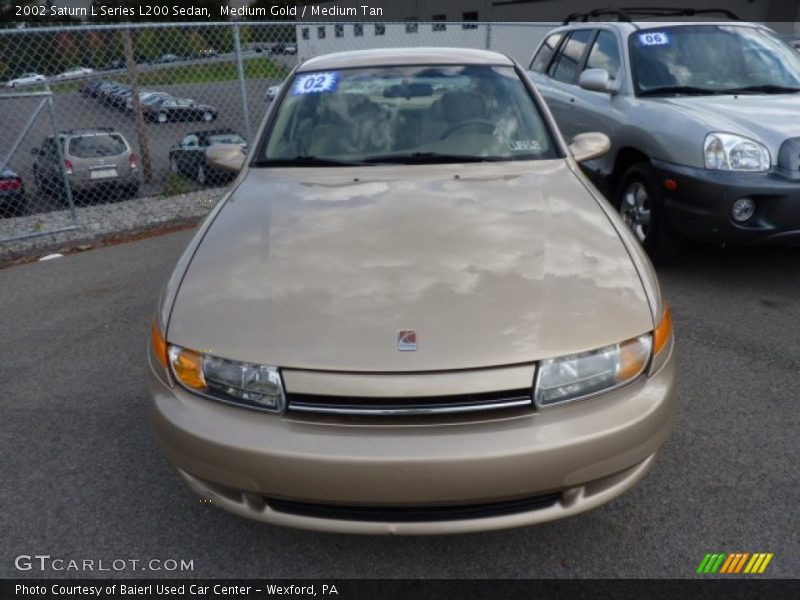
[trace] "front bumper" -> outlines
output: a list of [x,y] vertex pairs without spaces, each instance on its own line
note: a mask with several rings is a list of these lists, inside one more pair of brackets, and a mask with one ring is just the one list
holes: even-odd
[[[236,514],[271,523],[310,529],[355,533],[429,534],[466,532],[534,524],[576,514],[601,505],[630,488],[646,474],[669,432],[675,395],[675,357],[671,357],[658,373],[596,398],[545,410],[490,417],[473,415],[467,420],[426,419],[386,422],[375,419],[311,419],[289,412],[282,416],[245,410],[197,397],[179,388],[168,387],[150,371],[153,406],[152,420],[158,443],[186,481],[199,495]],[[542,505],[485,515],[418,520],[358,517],[358,509],[440,507],[469,507],[527,499],[543,499]],[[291,504],[354,509],[355,517],[344,518],[284,507]]]
[[[689,167],[653,160],[652,164],[656,171],[660,184],[670,178],[678,184],[674,191],[663,190],[665,215],[669,229],[682,237],[702,242],[744,244],[800,244],[800,172],[797,179],[784,176],[775,170],[761,173],[748,173],[712,170]],[[741,197],[750,197],[755,201],[756,213],[745,223],[736,223],[731,216],[731,209],[734,202]]]

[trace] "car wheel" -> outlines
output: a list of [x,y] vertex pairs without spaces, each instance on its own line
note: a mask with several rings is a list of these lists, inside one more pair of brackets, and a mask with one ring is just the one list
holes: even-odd
[[209,122],[213,120],[214,116],[212,112],[207,111],[202,114],[202,117],[203,121]]
[[615,195],[615,205],[624,222],[650,256],[654,263],[663,264],[676,258],[679,248],[679,243],[668,227],[663,214],[663,195],[655,172],[648,163],[642,162],[632,166],[622,176]]
[[200,164],[197,169],[196,178],[197,182],[201,185],[205,185],[207,181],[205,169],[204,165]]
[[26,195],[21,195],[17,200],[14,206],[14,216],[25,216],[29,214],[29,209],[28,200]]
[[52,185],[45,181],[42,177],[40,173],[38,168],[33,168],[34,180],[38,191],[44,195],[51,196],[53,193]]
[[159,113],[157,116],[157,121],[160,123],[166,123],[168,119],[166,113]]
[[179,174],[179,168],[177,160],[175,156],[170,156],[170,171],[175,174]]

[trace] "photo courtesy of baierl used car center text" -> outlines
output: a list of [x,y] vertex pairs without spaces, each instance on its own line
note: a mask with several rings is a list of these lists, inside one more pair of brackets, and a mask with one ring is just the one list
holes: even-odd
[[339,0],[0,0],[0,306],[0,451],[0,598],[195,598],[258,599],[285,596],[347,599],[530,598],[795,599],[800,591],[798,370],[800,347],[800,0],[643,0],[637,3],[582,0]]

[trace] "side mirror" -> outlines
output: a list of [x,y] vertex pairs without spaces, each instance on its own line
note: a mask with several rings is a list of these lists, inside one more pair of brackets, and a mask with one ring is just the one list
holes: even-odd
[[569,145],[569,149],[577,163],[579,163],[594,159],[603,156],[609,151],[611,143],[608,136],[599,132],[590,132],[576,135]]
[[244,148],[240,145],[236,144],[215,144],[206,149],[206,157],[210,165],[221,170],[233,172],[237,172],[241,170],[246,156]]
[[588,69],[582,72],[579,77],[578,84],[582,88],[590,91],[594,91],[604,93],[614,94],[618,91],[615,84],[611,79],[609,73],[605,69],[599,68],[594,69]]

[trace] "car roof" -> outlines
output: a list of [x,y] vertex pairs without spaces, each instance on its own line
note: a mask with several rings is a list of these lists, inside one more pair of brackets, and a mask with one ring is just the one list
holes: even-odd
[[[113,134],[122,135],[116,130],[109,127],[100,127],[94,128],[73,129],[59,132],[59,137],[63,138],[70,137],[74,137],[94,135],[109,135]],[[53,137],[51,134],[49,138]]]
[[310,59],[298,68],[298,72],[378,66],[401,65],[473,64],[496,65],[513,65],[513,61],[505,55],[490,51],[461,48],[423,48],[393,48],[362,50],[342,52],[324,55]]
[[709,25],[720,25],[755,28],[764,28],[762,25],[744,21],[721,20],[703,21],[692,21],[686,20],[680,21],[658,20],[653,20],[649,21],[635,21],[631,22],[623,21],[579,21],[572,22],[567,25],[557,28],[559,31],[566,30],[594,28],[598,26],[611,26],[626,32],[632,32],[641,29],[647,29],[663,27]]

